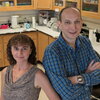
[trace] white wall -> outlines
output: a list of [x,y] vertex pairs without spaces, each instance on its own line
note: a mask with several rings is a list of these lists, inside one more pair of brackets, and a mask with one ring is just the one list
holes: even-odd
[[33,10],[27,10],[23,11],[13,11],[9,12],[11,11],[7,12],[0,12],[0,24],[6,23],[8,20],[11,20],[11,16],[16,15],[20,16],[19,17],[19,21],[26,17],[28,17],[26,18],[30,21],[32,16],[36,16],[38,12],[39,11]]
[[89,28],[92,29],[100,29],[100,19],[96,19],[85,17],[83,17],[84,24],[85,22]]

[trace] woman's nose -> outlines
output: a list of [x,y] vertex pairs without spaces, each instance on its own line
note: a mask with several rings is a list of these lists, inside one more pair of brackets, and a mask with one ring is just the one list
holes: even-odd
[[18,53],[18,55],[21,55],[23,51],[21,50],[19,50]]

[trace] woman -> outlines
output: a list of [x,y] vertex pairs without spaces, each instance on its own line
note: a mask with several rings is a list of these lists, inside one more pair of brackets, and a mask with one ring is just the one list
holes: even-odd
[[7,48],[7,52],[8,60],[10,64],[10,66],[9,66],[3,70],[2,74],[3,82],[2,96],[2,100],[38,100],[39,95],[40,91],[40,88],[42,88],[46,94],[48,96],[49,100],[60,100],[59,96],[56,93],[53,89],[49,82],[49,81],[46,76],[41,70],[37,68],[36,59],[36,49],[33,40],[29,37],[26,35],[20,34],[12,37],[8,42]]

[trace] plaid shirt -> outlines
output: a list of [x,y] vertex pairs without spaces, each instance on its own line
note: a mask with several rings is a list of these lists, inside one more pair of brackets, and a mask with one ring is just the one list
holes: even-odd
[[[90,42],[86,37],[80,36],[77,38],[76,43],[76,48],[74,49],[66,43],[64,39],[63,40],[62,35],[60,35],[59,38],[48,46],[45,51],[43,60],[43,64],[46,71],[46,73],[51,82],[52,85],[60,96],[62,100],[90,100],[91,92],[91,88],[92,86],[100,83],[100,70],[96,70],[90,73],[85,73],[86,70],[89,64],[92,60],[99,61],[100,61],[99,57],[96,54],[92,47]],[[82,75],[84,77],[85,83],[83,84],[79,84],[73,85],[69,79],[68,81],[68,77],[72,76],[76,76],[74,75]]]

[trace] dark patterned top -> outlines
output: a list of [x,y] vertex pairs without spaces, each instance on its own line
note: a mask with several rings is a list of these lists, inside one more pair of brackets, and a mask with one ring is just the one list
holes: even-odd
[[13,66],[9,66],[7,69],[5,76],[5,82],[3,92],[4,100],[38,100],[39,95],[40,91],[40,88],[35,88],[34,85],[34,80],[35,74],[39,69],[35,66],[34,66],[27,72],[21,77],[17,80],[14,82],[13,83],[12,76],[12,72]]
[[[100,59],[96,54],[88,38],[81,36],[77,37],[76,42],[76,47],[75,49],[73,48],[68,44],[66,42],[63,38],[61,33],[61,35],[56,40],[48,46],[45,51],[43,59],[43,65],[45,69],[46,73],[48,76],[53,86],[57,92],[60,96],[62,100],[90,100],[91,92],[91,88],[93,85],[100,84],[100,69],[94,71],[90,73],[85,73],[86,70],[89,64],[93,59],[95,63],[96,62],[100,62]],[[81,75],[83,76],[85,81],[84,84],[75,84],[73,85],[69,79],[67,78],[76,75]]]

